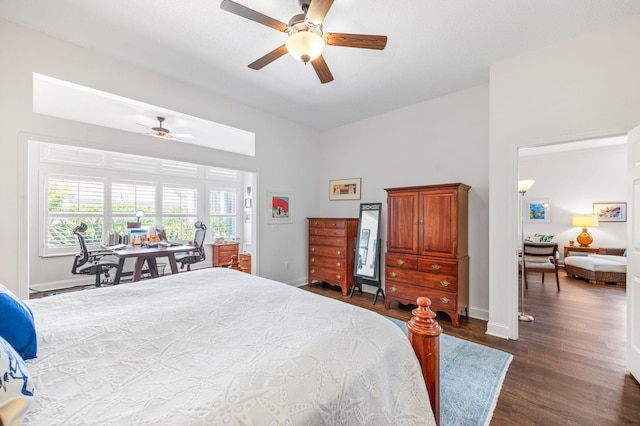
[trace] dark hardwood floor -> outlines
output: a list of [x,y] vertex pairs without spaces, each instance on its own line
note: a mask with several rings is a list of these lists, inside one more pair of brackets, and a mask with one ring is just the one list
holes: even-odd
[[[560,276],[561,291],[557,293],[554,277],[547,273],[544,286],[540,280],[540,274],[529,274],[529,287],[525,294],[525,312],[536,318],[532,323],[520,322],[520,338],[516,342],[486,335],[486,321],[461,318],[461,328],[452,328],[450,318],[439,313],[438,319],[445,333],[512,353],[514,357],[506,376],[492,420],[491,425],[640,425],[640,385],[627,371],[625,362],[626,340],[626,295],[624,287],[590,284],[585,281],[568,277],[561,271]],[[410,309],[393,302],[390,310],[385,310],[381,297],[374,307],[372,294],[354,294],[353,298],[343,297],[338,288],[314,284],[313,288],[301,287],[315,293],[357,305],[398,319],[407,320],[411,317]]]

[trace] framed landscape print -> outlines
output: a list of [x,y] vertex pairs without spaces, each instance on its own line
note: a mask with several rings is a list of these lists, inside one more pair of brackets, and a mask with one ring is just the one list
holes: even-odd
[[284,192],[267,192],[267,201],[268,205],[267,208],[268,214],[267,223],[272,224],[292,223],[293,221],[292,209],[293,199],[293,194]]
[[550,223],[550,211],[549,200],[531,200],[525,201],[524,213],[525,217],[524,218],[525,222],[532,223]]
[[361,199],[361,178],[352,178],[352,179],[330,180],[330,195],[329,200],[357,200]]
[[627,222],[627,202],[610,202],[608,203],[593,203],[593,212],[598,218],[599,222]]

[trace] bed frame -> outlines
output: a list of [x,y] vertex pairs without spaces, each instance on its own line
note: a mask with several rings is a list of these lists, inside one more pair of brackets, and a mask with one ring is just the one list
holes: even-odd
[[421,297],[417,299],[418,307],[412,311],[413,317],[407,322],[408,334],[408,338],[421,365],[422,371],[436,423],[440,424],[439,418],[440,412],[440,388],[439,379],[440,375],[439,344],[439,337],[442,332],[441,327],[435,319],[436,315],[430,308],[431,300],[426,297]]

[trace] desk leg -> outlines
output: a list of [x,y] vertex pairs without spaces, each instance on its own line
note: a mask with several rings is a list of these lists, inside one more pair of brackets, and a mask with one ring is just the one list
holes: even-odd
[[113,284],[116,285],[120,283],[120,280],[122,275],[125,262],[125,258],[120,258],[114,279]]
[[145,260],[145,258],[141,257],[137,257],[136,261],[133,278],[133,282],[137,282],[141,279],[142,271]]
[[171,275],[179,273],[178,268],[174,253],[170,253],[169,255],[168,253],[169,264],[170,262],[171,272],[173,274]]
[[156,259],[155,257],[150,257],[146,259],[149,270],[149,272],[152,278],[158,278],[159,276]]

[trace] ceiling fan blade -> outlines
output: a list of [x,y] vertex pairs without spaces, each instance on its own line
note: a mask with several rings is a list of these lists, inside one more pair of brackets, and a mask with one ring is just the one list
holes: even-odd
[[311,62],[313,67],[321,82],[323,84],[333,81],[334,79],[322,55],[317,58]]
[[269,64],[284,55],[288,52],[286,45],[282,45],[252,63],[248,65],[250,69],[258,70]]
[[306,14],[306,20],[310,23],[316,25],[321,25],[323,22],[325,17],[333,3],[334,0],[312,0],[310,4],[309,8]]
[[349,47],[382,50],[385,48],[387,41],[387,36],[375,35],[352,34],[338,33],[325,33],[324,37],[327,45]]
[[282,32],[286,31],[287,25],[284,23],[247,7],[230,0],[223,0],[220,6],[221,9],[253,21],[265,25]]

